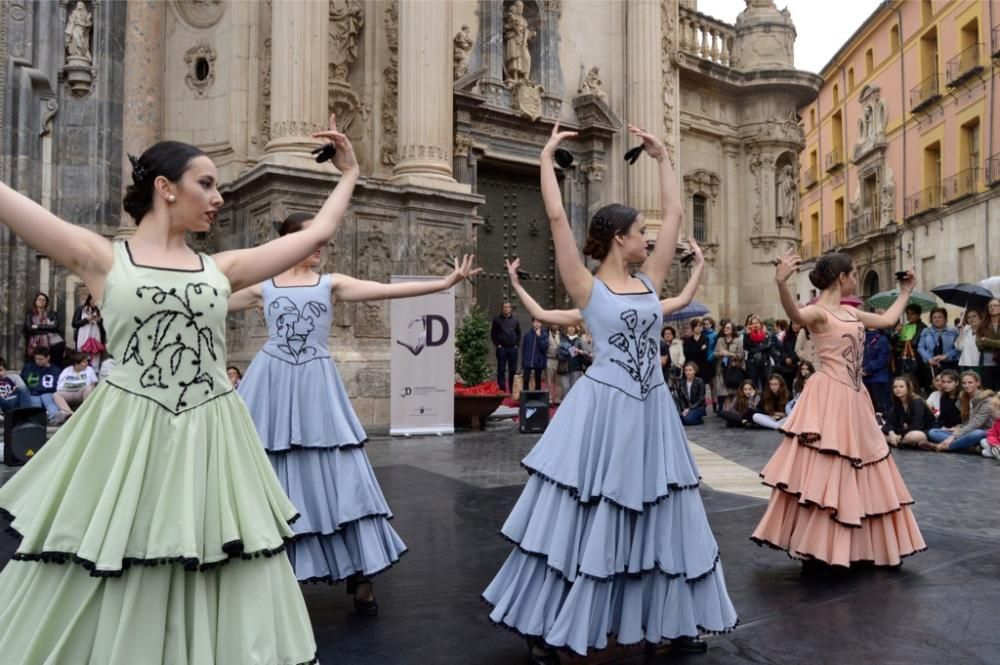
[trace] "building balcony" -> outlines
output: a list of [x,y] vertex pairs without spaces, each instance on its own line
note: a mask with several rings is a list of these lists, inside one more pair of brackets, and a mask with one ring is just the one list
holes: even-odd
[[942,180],[942,200],[945,202],[951,202],[977,193],[979,178],[979,167],[965,170]]
[[847,228],[847,240],[852,241],[863,237],[873,230],[877,227],[876,219],[872,210],[863,210],[858,214],[850,219]]
[[804,261],[806,261],[818,258],[821,254],[819,238],[810,241],[801,243],[799,252],[800,258]]
[[808,189],[814,186],[818,183],[817,168],[815,165],[807,168],[803,169],[801,177],[803,187]]
[[821,248],[823,253],[832,251],[846,244],[846,228],[838,228],[831,232],[824,234],[822,238]]
[[986,184],[990,186],[1000,183],[1000,153],[991,156],[986,160],[985,167]]
[[942,96],[939,91],[939,77],[938,73],[933,73],[922,81],[910,91],[910,112],[917,113],[932,104]]
[[725,66],[729,66],[732,46],[736,33],[733,26],[685,7],[680,7],[678,11],[678,37],[679,49],[703,60],[707,60]]
[[904,218],[908,219],[938,208],[941,206],[941,186],[937,185],[922,190],[904,199]]
[[844,166],[844,156],[842,148],[836,147],[825,155],[825,167],[827,172],[834,171]]
[[948,87],[956,87],[967,80],[980,74],[985,68],[983,62],[982,54],[984,45],[979,42],[966,48],[953,58],[947,61],[945,82]]

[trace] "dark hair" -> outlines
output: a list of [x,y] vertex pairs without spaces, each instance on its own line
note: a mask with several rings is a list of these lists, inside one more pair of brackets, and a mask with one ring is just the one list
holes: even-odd
[[283,222],[278,226],[278,235],[283,236],[301,231],[305,223],[313,219],[315,215],[313,213],[299,212],[293,212],[286,216]]
[[662,338],[664,332],[668,330],[671,332],[675,339],[677,337],[676,330],[674,327],[670,326],[665,326],[661,331],[661,336]]
[[688,367],[692,368],[696,376],[698,374],[699,368],[696,362],[692,361],[687,361],[683,366],[684,369],[687,369]]
[[942,307],[935,307],[931,309],[930,316],[933,320],[934,315],[940,313],[945,319],[946,326],[948,322],[948,314],[946,309]]
[[88,359],[87,354],[77,351],[71,351],[66,354],[66,358],[70,365],[74,365],[78,363]]
[[744,388],[748,385],[754,389],[755,395],[757,392],[756,385],[752,379],[744,379],[737,390],[734,402],[734,410],[741,415],[750,408],[750,402],[744,395]]
[[230,366],[226,368],[227,374],[229,370],[232,370],[236,372],[238,376],[238,378],[242,378],[243,377],[242,373],[239,368],[238,368],[234,366]]
[[922,315],[922,306],[916,303],[911,303],[906,306],[904,311],[907,313],[913,313],[918,316]]
[[779,319],[775,321],[775,327],[779,330],[784,331],[788,329],[788,321],[784,319]]
[[32,353],[32,357],[36,356],[51,357],[50,349],[44,346],[36,347]]
[[38,298],[40,296],[44,297],[46,301],[46,310],[51,302],[51,300],[48,294],[44,292],[39,291],[35,295],[32,300],[32,304],[31,306],[34,311],[35,306],[35,302]]
[[592,258],[600,262],[608,255],[615,236],[628,234],[630,228],[640,214],[637,209],[619,204],[609,204],[599,209],[594,215],[589,226],[588,234],[583,251],[584,255]]
[[172,182],[178,182],[189,167],[190,162],[197,157],[206,155],[203,151],[196,147],[186,143],[175,141],[161,141],[148,148],[140,157],[128,156],[132,166],[132,183],[127,187],[123,202],[123,209],[139,224],[148,212],[153,208],[154,182],[160,175]]
[[699,325],[703,325],[703,319],[702,319],[698,317],[694,317],[696,318],[692,318],[689,322],[689,325],[693,332],[694,327],[698,326]]
[[907,389],[907,393],[905,397],[905,402],[901,401],[893,391],[892,396],[893,402],[901,408],[905,413],[909,413],[911,403],[915,400],[921,398],[912,379],[907,375],[902,375],[894,378],[892,382],[892,386],[898,381],[903,382]]
[[842,273],[850,273],[853,267],[853,260],[848,254],[839,252],[832,252],[822,256],[808,275],[810,281],[817,289],[824,290],[833,284]]
[[[968,423],[971,407],[970,403],[971,399],[964,389],[961,389],[959,398],[961,418],[963,423]],[[982,377],[976,372],[972,370],[967,370],[961,373],[960,378],[963,379],[968,376],[974,378],[977,383],[982,387]]]
[[7,367],[7,362],[5,358],[1,356],[0,357],[0,366],[1,366],[5,368]]
[[960,386],[961,378],[958,372],[952,369],[945,369],[938,373],[937,377],[941,379],[948,378],[955,382],[956,386],[954,394],[948,393],[952,398],[957,397],[961,390]]
[[[784,411],[789,399],[789,393],[786,381],[779,373],[772,373],[767,380],[768,385],[764,391],[762,402],[762,408],[763,412],[769,415],[773,413]],[[769,382],[776,379],[779,383],[779,390],[776,395],[770,388]]]
[[804,367],[808,368],[810,372],[810,377],[816,373],[815,367],[813,363],[807,360],[801,360],[798,365],[797,370],[793,384],[793,392],[796,394],[800,394],[804,388],[804,384],[807,379],[802,377],[801,370]]
[[988,337],[991,335],[992,321],[992,317],[989,311],[989,305],[994,301],[1000,301],[1000,298],[991,298],[987,303],[978,329],[976,333],[978,337]]

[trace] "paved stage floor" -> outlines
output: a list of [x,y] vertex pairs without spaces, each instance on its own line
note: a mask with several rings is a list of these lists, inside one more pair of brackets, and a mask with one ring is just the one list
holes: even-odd
[[[710,637],[707,655],[678,656],[663,652],[609,650],[585,659],[563,657],[566,663],[697,663],[701,665],[971,665],[1000,663],[1000,463],[967,455],[898,450],[895,459],[917,502],[914,509],[929,550],[906,560],[900,570],[857,570],[842,578],[818,580],[800,578],[800,566],[782,553],[757,547],[747,538],[763,511],[762,493],[747,482],[764,464],[780,439],[775,432],[726,430],[711,416],[707,425],[688,429],[703,476],[703,498],[720,545],[728,586],[742,623],[732,634]],[[517,463],[538,437],[518,434],[508,423],[480,432],[463,432],[453,436],[404,439],[375,435],[366,447],[396,518],[393,524],[410,548],[398,565],[375,580],[381,615],[374,619],[357,617],[342,587],[305,586],[322,665],[502,665],[526,663],[526,649],[515,634],[491,626],[479,594],[511,549],[497,534],[526,477]],[[4,562],[12,551],[13,541],[0,535],[0,556]],[[0,466],[0,480],[13,472]]]

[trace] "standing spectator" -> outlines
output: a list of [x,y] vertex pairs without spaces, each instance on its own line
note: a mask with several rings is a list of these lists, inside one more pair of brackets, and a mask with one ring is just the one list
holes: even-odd
[[753,381],[759,392],[763,392],[764,384],[771,371],[773,340],[767,332],[761,319],[756,315],[750,315],[747,322],[747,328],[743,338],[743,346],[745,354],[745,361],[747,372],[747,378]]
[[799,358],[795,351],[795,347],[798,335],[801,334],[802,326],[793,322],[790,326],[786,324],[785,329],[776,346],[776,355],[777,360],[774,371],[779,373],[785,380],[786,385],[790,386],[794,382],[799,362]]
[[5,414],[14,408],[31,406],[31,396],[22,378],[16,373],[7,371],[6,358],[0,357],[0,409]]
[[982,322],[983,317],[981,312],[976,309],[968,309],[960,322],[958,339],[955,344],[961,353],[958,360],[959,372],[974,370],[982,376],[981,360],[982,356],[976,344],[976,333]]
[[492,321],[491,332],[491,339],[496,348],[497,366],[497,382],[500,389],[505,392],[513,390],[513,382],[517,367],[517,348],[522,336],[519,322],[512,314],[512,304],[506,301],[502,306],[502,312]]
[[982,366],[984,385],[993,390],[1000,391],[1000,299],[994,298],[988,302],[986,314],[977,332],[976,344],[981,353]]
[[992,457],[1000,462],[1000,396],[994,395],[990,402],[991,414],[993,421],[993,425],[980,442],[981,454],[986,457]]
[[234,389],[238,388],[243,376],[241,370],[234,366],[228,366],[227,369],[227,376],[232,387]]
[[547,359],[546,372],[546,382],[550,395],[550,400],[552,404],[559,404],[561,396],[558,374],[558,352],[561,341],[561,334],[559,325],[551,325],[549,329],[549,342],[546,352]]
[[719,415],[725,420],[727,428],[742,427],[749,429],[754,428],[753,417],[757,412],[760,401],[760,397],[752,381],[745,379],[735,392],[734,398],[730,401],[729,408],[723,410]]
[[678,404],[681,420],[684,426],[702,425],[706,414],[706,397],[704,381],[698,376],[699,368],[695,362],[688,361],[684,364],[683,377],[678,390]]
[[[703,333],[709,342],[707,360],[709,365],[714,368],[714,362],[716,342],[718,337],[718,333],[714,319],[709,316],[702,317]],[[709,387],[711,390],[711,382],[709,382]]]
[[882,329],[867,329],[865,335],[865,344],[863,354],[862,372],[863,382],[869,393],[876,413],[885,414],[889,410],[890,391],[889,387],[891,352],[889,337]]
[[102,355],[105,349],[106,335],[103,325],[100,309],[93,301],[92,295],[88,294],[84,302],[74,313],[71,324],[75,331],[75,346],[77,351],[87,354],[90,360],[90,365],[95,372],[99,371]]
[[569,324],[566,328],[566,335],[562,337],[558,351],[558,372],[560,379],[561,397],[565,398],[569,391],[584,372],[584,362],[582,341],[577,332],[577,326]]
[[677,389],[685,359],[682,342],[676,336],[676,329],[671,326],[666,326],[661,330],[660,351],[660,359],[664,380],[667,385],[668,392],[676,398]]
[[[958,336],[958,331],[947,323],[947,311],[943,308],[937,307],[931,310],[931,326],[924,328],[920,335],[918,343],[918,352],[924,364],[929,367],[931,374],[936,374],[945,369],[957,369],[958,365],[959,350],[954,346]],[[930,376],[925,376],[925,388],[930,386]]]
[[547,365],[547,351],[549,344],[548,332],[543,330],[541,321],[536,318],[532,318],[532,329],[525,334],[522,343],[521,350],[523,373],[523,389],[529,389],[530,374],[534,374],[535,390],[542,390],[542,375]]
[[720,333],[716,342],[714,355],[716,367],[713,388],[713,392],[716,397],[716,410],[720,414],[730,406],[726,403],[732,395],[738,391],[740,385],[745,380],[743,338],[736,331],[734,322],[725,319],[721,324]]
[[763,428],[776,430],[780,428],[788,414],[790,401],[789,391],[784,379],[780,374],[774,373],[769,377],[765,391],[761,400],[758,413],[754,414],[753,419],[754,423]]
[[581,344],[582,363],[584,372],[593,364],[593,356],[594,350],[592,338],[585,324],[581,322],[579,329]]
[[961,375],[961,393],[960,404],[962,421],[960,425],[949,429],[941,428],[930,430],[927,435],[929,442],[922,445],[922,447],[939,452],[954,452],[976,447],[985,436],[993,421],[990,402],[995,393],[989,390],[982,390],[980,376],[974,372],[968,371]]
[[683,340],[683,350],[686,363],[694,363],[698,369],[698,376],[706,386],[711,374],[711,369],[708,361],[709,345],[708,339],[704,332],[703,324],[701,318],[695,318],[690,321],[691,334]]
[[784,342],[785,337],[788,329],[788,321],[784,319],[779,319],[774,322],[775,330],[774,337],[779,344]]
[[911,380],[907,377],[896,377],[893,382],[891,403],[886,415],[883,431],[886,435],[886,440],[889,445],[899,447],[903,446],[916,447],[927,442],[926,431],[933,426],[934,419],[927,405],[917,392]]
[[26,339],[26,347],[25,358],[30,361],[34,356],[37,349],[43,347],[47,349],[51,361],[57,366],[61,366],[65,345],[65,341],[59,332],[61,328],[61,320],[57,312],[48,310],[50,300],[47,294],[40,292],[35,295],[32,308],[26,315],[24,325],[24,332]]
[[37,347],[34,351],[33,362],[27,362],[22,369],[21,376],[31,395],[31,406],[43,406],[46,410],[49,423],[54,424],[60,423],[72,413],[66,401],[56,394],[60,372],[60,368],[52,364],[49,349],[45,347]]
[[89,360],[87,354],[77,351],[67,354],[67,359],[71,364],[62,370],[58,378],[55,398],[61,398],[68,408],[74,412],[85,400],[92,392],[98,381],[97,373],[89,365]]
[[808,328],[803,327],[796,338],[795,349],[796,356],[802,361],[808,361],[815,367],[820,367],[820,359],[817,353]]
[[[926,325],[921,318],[923,308],[916,304],[908,304],[904,311],[906,322],[897,332],[895,336],[894,349],[895,371],[896,375],[908,375],[913,377],[915,384],[923,389],[929,384],[930,375],[917,350],[918,341]],[[924,383],[925,373],[929,382]]]

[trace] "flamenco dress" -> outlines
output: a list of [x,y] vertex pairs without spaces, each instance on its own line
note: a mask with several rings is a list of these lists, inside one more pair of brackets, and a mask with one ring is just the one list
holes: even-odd
[[407,549],[388,521],[393,517],[363,447],[367,437],[353,410],[328,346],[333,317],[330,274],[318,275],[316,285],[280,287],[271,280],[262,284],[263,306],[270,337],[250,365],[237,390],[248,406],[263,447],[282,487],[302,514],[294,526],[294,540],[288,545],[288,557],[300,582],[338,582],[356,575],[366,579],[391,567]]
[[648,278],[640,274],[646,293],[617,294],[596,277],[583,317],[593,336],[596,361],[568,395],[547,430],[522,463],[530,477],[500,533],[515,546],[482,596],[492,606],[491,621],[548,645],[581,654],[606,647],[611,634],[623,645],[728,631],[738,623],[728,595],[718,549],[698,491],[699,477],[683,428],[660,371],[658,338],[662,321],[659,299]]
[[199,270],[174,270],[135,265],[126,243],[115,243],[102,306],[116,367],[76,413],[0,491],[0,506],[21,540],[13,558],[0,575],[0,661],[20,665],[292,665],[315,662],[315,644],[302,595],[283,550],[297,514],[267,463],[245,405],[231,388],[225,373],[225,320],[230,287],[226,277],[206,254]]
[[806,383],[794,409],[782,426],[784,439],[761,473],[764,484],[773,487],[766,512],[751,537],[755,542],[786,551],[791,557],[847,567],[863,561],[881,566],[897,566],[903,558],[926,548],[911,509],[914,502],[904,483],[876,419],[872,402],[862,380],[865,328],[857,318],[844,319],[827,310],[828,329],[811,335],[822,366]]

